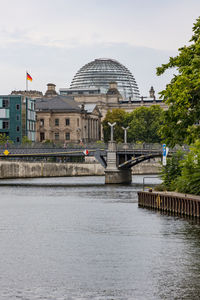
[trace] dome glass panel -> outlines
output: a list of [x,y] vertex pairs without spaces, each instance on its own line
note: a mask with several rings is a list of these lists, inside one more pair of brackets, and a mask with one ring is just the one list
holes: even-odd
[[134,77],[128,69],[123,65],[117,61],[112,59],[96,59],[93,61],[88,63],[81,68],[76,74],[73,79],[69,88],[76,89],[96,87],[108,91],[110,82],[117,82],[118,89],[123,98],[123,100],[127,100],[131,99],[132,101],[139,100],[140,95],[138,87],[136,81]]

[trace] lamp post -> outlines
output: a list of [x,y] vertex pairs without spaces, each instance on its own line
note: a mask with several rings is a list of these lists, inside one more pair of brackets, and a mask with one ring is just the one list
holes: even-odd
[[109,121],[108,124],[111,128],[111,137],[110,142],[113,142],[114,140],[114,127],[116,124],[116,122],[112,123],[112,125]]
[[127,144],[127,132],[129,128],[129,126],[125,128],[122,126],[122,128],[124,131],[124,144]]

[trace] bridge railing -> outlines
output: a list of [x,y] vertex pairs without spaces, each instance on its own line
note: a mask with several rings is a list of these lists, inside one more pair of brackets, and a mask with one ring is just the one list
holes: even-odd
[[[53,149],[75,149],[79,150],[86,149],[96,149],[107,150],[108,148],[108,144],[101,142],[96,142],[94,143],[65,143],[67,144],[59,143],[40,143],[22,144],[18,145],[14,144],[8,144],[0,145],[0,150],[11,149]],[[162,144],[154,143],[155,144],[143,143],[127,143],[129,144],[118,143],[117,146],[117,151],[125,150],[147,150],[162,151]],[[170,148],[170,150],[176,151],[178,150],[182,150],[186,151],[189,149],[187,145],[183,145],[185,146],[175,146],[174,148]]]
[[[162,152],[162,144],[156,143],[129,143],[125,144],[122,143],[118,144],[117,145],[117,149],[118,151],[126,149],[129,150],[149,150],[156,151],[156,150],[160,152],[161,150]],[[189,148],[188,145],[185,145],[181,146],[177,145],[174,147],[169,149],[174,152],[180,150],[186,151],[190,149]]]
[[0,149],[2,150],[7,149],[78,149],[96,149],[107,149],[107,144],[102,142],[98,142],[100,143],[78,143],[80,144],[74,143],[65,143],[67,144],[59,143],[42,143],[18,144],[20,145],[14,144],[8,144],[0,145]]
[[117,150],[123,150],[127,145],[126,149],[133,150],[133,149],[136,150],[157,150],[161,151],[162,149],[162,145],[160,144],[155,144],[139,143],[129,143],[127,144],[118,144],[117,146]]

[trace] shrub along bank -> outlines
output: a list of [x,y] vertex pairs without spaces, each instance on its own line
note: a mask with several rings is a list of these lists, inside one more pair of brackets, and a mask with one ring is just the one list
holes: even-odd
[[200,140],[198,140],[190,147],[190,151],[186,154],[180,151],[176,153],[170,158],[167,159],[167,165],[162,167],[161,176],[163,180],[163,183],[155,189],[160,190],[176,191],[178,192],[191,194],[200,195]]

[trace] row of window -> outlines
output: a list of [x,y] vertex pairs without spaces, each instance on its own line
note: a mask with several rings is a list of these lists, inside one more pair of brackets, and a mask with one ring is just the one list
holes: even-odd
[[36,129],[36,123],[32,121],[27,121],[27,130],[30,131],[35,131]]
[[[65,125],[68,126],[70,125],[70,120],[71,119],[67,118],[65,120]],[[57,117],[55,120],[55,126],[59,126],[59,120]],[[44,119],[40,119],[40,126],[42,126],[43,128],[44,124]],[[77,118],[77,125],[79,128],[79,118]]]
[[[2,101],[2,105],[1,103],[2,108],[8,108],[10,104],[9,98],[3,98]],[[33,101],[29,101],[28,104],[28,109],[33,110],[34,112],[35,108],[35,103]],[[16,109],[19,110],[20,110],[20,104],[16,104]]]
[[[3,99],[2,103],[2,107],[4,108],[8,108],[9,106],[9,99]],[[16,110],[20,110],[20,104],[16,104]]]
[[[45,134],[46,133],[42,132],[40,134],[40,142],[44,141],[45,139]],[[60,138],[60,137],[59,133],[55,133],[54,136],[54,138],[57,142]],[[65,140],[70,140],[70,134],[68,131],[65,135]]]
[[[2,129],[9,129],[10,125],[10,122],[8,121],[3,121],[2,124]],[[16,131],[19,132],[20,130],[20,126],[16,126]]]
[[[70,134],[68,131],[65,135],[65,140],[70,140]],[[55,133],[55,140],[59,140],[60,136],[59,133]]]
[[29,100],[28,103],[28,109],[33,110],[35,110],[35,102]]
[[33,111],[28,110],[27,118],[30,120],[34,120],[35,122],[36,118],[36,113]]

